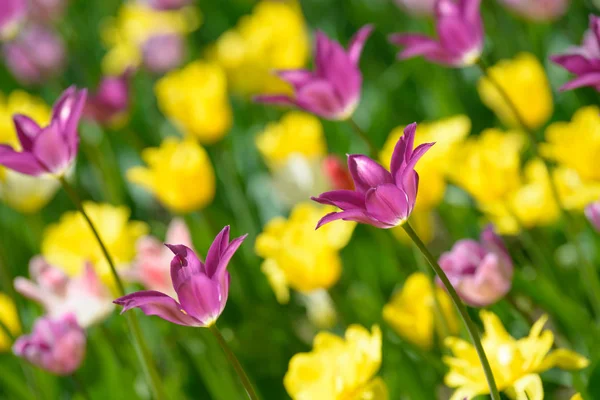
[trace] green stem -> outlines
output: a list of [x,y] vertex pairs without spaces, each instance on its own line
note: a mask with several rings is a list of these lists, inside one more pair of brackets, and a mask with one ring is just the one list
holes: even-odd
[[377,148],[369,136],[360,127],[351,117],[346,121],[348,121],[351,126],[358,136],[368,145],[371,158],[376,160],[379,158]]
[[[140,363],[156,399],[159,400],[166,398],[164,391],[161,384],[160,377],[153,364],[150,353],[143,337],[136,317],[134,313],[127,313],[127,321],[133,336],[133,343]],[[67,181],[64,177],[59,177],[58,179],[69,196],[86,221],[101,248],[104,256],[109,265],[112,274],[115,281],[119,296],[125,296],[125,291],[124,286],[117,272],[114,262],[93,223],[84,209],[81,201],[76,191]]]
[[495,382],[491,367],[485,353],[478,333],[477,328],[471,319],[465,306],[444,272],[435,259],[407,221],[403,226],[405,231],[409,236],[429,263],[444,285],[460,315],[468,331],[477,353],[485,374],[488,385],[490,390],[490,394],[493,400],[500,400],[501,398]]
[[85,386],[75,373],[73,373],[70,377],[74,387],[75,387],[76,391],[80,393],[82,397],[86,400],[91,400],[91,398],[85,387]]
[[236,372],[250,399],[253,400],[258,400],[259,398],[256,393],[248,377],[240,363],[235,355],[228,345],[215,323],[209,327],[209,328],[215,337],[226,356],[228,360]]

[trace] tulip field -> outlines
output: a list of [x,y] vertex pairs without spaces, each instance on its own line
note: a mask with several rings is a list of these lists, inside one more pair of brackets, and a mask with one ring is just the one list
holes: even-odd
[[31,400],[77,399],[344,400],[600,400],[600,0],[0,0],[0,399]]

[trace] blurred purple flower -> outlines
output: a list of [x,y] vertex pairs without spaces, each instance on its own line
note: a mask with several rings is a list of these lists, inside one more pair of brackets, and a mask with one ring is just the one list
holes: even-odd
[[38,21],[42,22],[46,22],[59,19],[63,14],[67,4],[68,0],[30,0],[31,4],[30,9],[30,14],[32,18]]
[[319,203],[338,207],[343,211],[330,213],[321,219],[317,225],[317,229],[327,223],[340,219],[368,224],[385,229],[403,224],[409,217],[414,207],[417,195],[419,178],[414,168],[418,161],[434,143],[425,143],[413,150],[414,139],[417,123],[406,126],[404,134],[398,141],[392,154],[390,172],[369,157],[362,155],[348,155],[348,165],[350,173],[354,182],[355,190],[336,190],[324,193],[313,200]]
[[359,30],[351,40],[347,51],[338,43],[330,39],[323,33],[318,31],[316,35],[315,64],[315,71],[309,71],[304,69],[292,70],[282,70],[277,72],[278,76],[289,83],[293,87],[294,93],[293,97],[285,95],[263,95],[255,97],[255,101],[268,104],[294,106],[330,120],[342,120],[350,118],[358,105],[361,96],[362,76],[358,63],[365,43],[374,28],[370,25],[366,25]]
[[5,44],[4,49],[4,55],[7,66],[13,75],[23,84],[31,84],[40,83],[57,74],[63,68],[65,57],[65,50],[63,41],[54,31],[48,28],[36,25],[24,29],[15,40]]
[[124,115],[128,111],[130,98],[129,81],[131,73],[128,71],[117,77],[104,77],[99,84],[96,93],[88,97],[84,112],[84,116],[101,124],[110,124]]
[[87,264],[82,274],[75,278],[70,278],[61,270],[47,263],[43,257],[37,256],[32,259],[29,266],[31,280],[21,277],[15,278],[14,287],[19,293],[41,304],[51,317],[56,317],[70,313],[74,314],[80,326],[86,328],[93,324],[104,320],[113,311],[112,297],[109,290],[100,280],[91,264]]
[[453,247],[451,251],[443,254],[439,260],[439,264],[460,296],[467,304],[477,307],[485,307],[496,302],[508,293],[512,285],[513,269],[513,263],[501,239],[494,231],[491,225],[483,231],[479,242],[469,239],[459,240]]
[[171,10],[178,9],[191,4],[191,0],[141,0],[142,3],[147,5],[155,9],[160,10]]
[[230,260],[247,235],[240,237],[229,242],[229,226],[226,226],[217,236],[209,248],[205,263],[203,263],[191,249],[183,245],[166,245],[175,255],[171,262],[171,278],[174,290],[177,294],[179,302],[164,293],[152,290],[136,292],[117,299],[113,302],[124,307],[122,312],[138,307],[147,315],[155,315],[170,322],[181,325],[199,327],[208,327],[215,323],[226,305],[229,290],[230,276],[226,269]]
[[585,209],[585,214],[588,220],[596,230],[596,231],[600,232],[600,201],[596,201],[588,205]]
[[14,354],[51,373],[58,375],[69,375],[78,369],[85,356],[86,344],[86,338],[84,330],[79,326],[74,314],[67,314],[58,318],[42,317],[35,322],[32,334],[19,337],[13,347]]
[[527,19],[534,21],[551,21],[561,17],[565,14],[569,6],[570,0],[501,0],[505,5],[516,13]]
[[73,86],[63,93],[59,100],[55,103],[50,124],[43,128],[30,118],[24,115],[16,114],[13,118],[18,137],[22,148],[20,152],[7,145],[0,145],[0,164],[8,168],[27,175],[37,176],[47,173],[62,177],[71,167],[76,157],[79,139],[77,130],[79,121],[84,107],[87,93],[86,89],[78,90]]
[[5,40],[10,39],[17,34],[19,28],[27,16],[27,8],[28,10],[27,0],[0,0],[0,39]]
[[400,7],[408,12],[409,14],[417,16],[432,15],[434,14],[434,10],[435,0],[395,0],[396,4]]
[[589,28],[584,35],[582,46],[569,48],[566,54],[550,56],[550,60],[566,69],[578,77],[562,86],[559,90],[568,90],[588,86],[594,87],[598,91],[600,91],[600,17],[590,15],[590,21]]
[[157,74],[162,74],[177,67],[182,63],[185,53],[184,40],[182,36],[175,34],[167,34],[152,37],[145,42],[142,47],[143,57],[143,62],[146,68],[151,72]]
[[390,34],[389,41],[393,44],[404,47],[398,54],[398,59],[406,59],[421,56],[431,62],[454,67],[461,67],[471,65],[477,62],[482,52],[484,43],[484,35],[483,24],[480,12],[480,0],[437,0],[435,7],[436,30],[439,39],[435,40],[427,36],[418,34]]

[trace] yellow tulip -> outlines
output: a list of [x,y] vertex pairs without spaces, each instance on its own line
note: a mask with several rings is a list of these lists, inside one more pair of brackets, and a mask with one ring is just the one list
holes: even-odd
[[[50,225],[45,230],[41,245],[42,254],[49,263],[59,268],[70,276],[78,276],[83,272],[86,262],[91,262],[103,281],[110,285],[114,284],[109,266],[91,230],[79,212],[71,211],[63,214],[58,223]],[[107,204],[99,204],[87,201],[83,205],[85,210],[94,224],[109,253],[112,257],[118,269],[128,268],[135,255],[135,245],[138,239],[148,233],[149,228],[145,223],[136,221],[129,221],[130,212],[128,208],[114,206]]]
[[200,24],[200,17],[195,7],[185,7],[179,10],[160,11],[138,3],[129,2],[122,5],[118,12],[117,16],[104,22],[101,28],[101,38],[109,50],[102,61],[102,70],[106,75],[119,76],[129,68],[136,68],[141,65],[143,57],[142,46],[150,37],[175,34],[180,35],[187,34],[197,29]]
[[478,137],[466,139],[460,149],[455,152],[455,159],[451,173],[451,177],[454,182],[470,194],[480,203],[484,203],[506,200],[507,195],[517,189],[520,185],[520,154],[525,144],[525,138],[523,134],[515,131],[503,132],[497,129],[487,129]]
[[[0,166],[0,200],[18,211],[25,213],[35,213],[45,206],[54,195],[60,186],[59,182],[55,178],[48,176],[35,177],[19,173],[4,167]],[[8,144],[19,150],[20,146],[12,118],[14,114],[23,114],[28,116],[43,127],[49,123],[51,116],[51,109],[43,100],[19,90],[15,90],[6,97],[0,94],[0,144]]]
[[574,115],[571,122],[557,122],[550,125],[546,130],[545,134],[547,142],[540,147],[544,155],[564,166],[575,170],[584,181],[600,182],[600,168],[598,168],[598,157],[600,153],[600,108],[596,106],[590,106],[579,109]]
[[[415,146],[429,142],[436,143],[419,162],[415,168],[424,184],[420,185],[416,202],[416,211],[429,210],[437,206],[443,199],[446,187],[446,179],[451,167],[451,161],[454,153],[458,151],[459,145],[469,133],[471,128],[471,121],[467,116],[459,115],[432,122],[426,122],[418,124],[415,139]],[[402,126],[394,129],[390,134],[380,154],[380,160],[384,166],[389,167],[394,148],[398,140],[403,134],[404,127]]]
[[[8,329],[13,336],[18,336],[21,330],[15,303],[6,295],[0,292],[0,320],[4,326]],[[10,350],[12,344],[10,338],[6,334],[3,329],[0,329],[0,352],[4,352]]]
[[318,400],[386,400],[388,396],[387,389],[384,382],[379,378],[375,376],[381,365],[381,332],[378,326],[374,326],[371,332],[359,325],[351,325],[347,330],[344,338],[325,332],[321,332],[315,336],[312,352],[296,354],[290,361],[288,370],[284,378],[284,385],[291,398],[295,400],[311,399]]
[[284,303],[289,302],[289,288],[305,293],[320,289],[327,289],[334,285],[340,277],[342,264],[339,252],[349,241],[356,224],[351,222],[337,221],[315,230],[316,225],[320,218],[329,211],[335,211],[334,207],[324,207],[313,203],[305,202],[295,206],[288,219],[280,217],[275,218],[266,225],[263,232],[257,237],[255,248],[257,254],[265,259],[262,265],[262,271],[266,274],[279,302]]
[[553,170],[553,176],[559,195],[561,202],[565,209],[572,210],[583,211],[586,206],[600,198],[600,181],[582,180],[579,174],[573,169],[568,168],[564,166],[559,166]]
[[158,81],[155,86],[155,92],[160,110],[187,135],[197,137],[202,143],[211,144],[221,140],[230,128],[232,123],[232,112],[227,93],[227,83],[224,71],[217,64],[201,61],[195,61],[179,70],[172,71]]
[[[395,331],[401,337],[422,348],[429,349],[433,346],[434,338],[434,330],[441,334],[439,321],[436,321],[432,283],[425,274],[418,272],[408,277],[402,289],[394,294],[389,303],[383,307],[383,318]],[[450,298],[444,290],[436,286],[435,291],[449,334],[457,334],[459,330],[459,322]]]
[[[545,72],[542,65],[536,57],[529,53],[521,53],[513,59],[503,60],[487,70],[489,76],[499,84],[515,106],[528,128],[536,129],[544,125],[552,115],[553,109],[553,102],[551,89]],[[506,125],[513,128],[521,128],[520,124],[512,109],[495,86],[488,78],[482,77],[479,82],[477,89],[484,104],[494,111],[500,120]]]
[[182,140],[172,137],[163,140],[159,148],[150,148],[143,150],[142,156],[148,167],[133,167],[127,171],[127,178],[132,182],[140,185],[155,195],[159,202],[173,212],[178,213],[187,213],[204,208],[213,200],[216,188],[215,174],[206,150],[192,139]]
[[[491,312],[481,310],[480,315],[484,325],[484,332],[482,343],[499,390],[505,392],[510,398],[517,399],[542,400],[544,396],[540,373],[555,367],[570,370],[582,369],[589,365],[589,361],[581,355],[566,349],[551,350],[554,340],[552,331],[543,329],[548,317],[543,315],[533,326],[528,336],[521,339],[515,339],[506,331],[499,318]],[[479,395],[488,394],[489,389],[475,349],[470,343],[458,338],[446,338],[446,345],[454,355],[443,358],[444,362],[450,367],[445,379],[446,386],[457,388],[450,400],[471,399]]]
[[218,62],[226,70],[231,86],[234,91],[244,95],[291,92],[291,88],[284,82],[273,74],[273,70],[284,69],[295,69],[303,67],[307,61],[309,54],[309,41],[307,29],[300,8],[296,2],[282,1],[261,1],[255,7],[251,15],[244,16],[239,21],[236,27],[222,34],[217,41],[211,52],[211,58]]

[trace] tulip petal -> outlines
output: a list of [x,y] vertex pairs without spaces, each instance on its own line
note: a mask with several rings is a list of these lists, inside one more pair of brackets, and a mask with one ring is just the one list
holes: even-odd
[[205,267],[206,265],[206,273],[210,279],[212,278],[216,271],[222,254],[226,250],[229,243],[230,226],[225,226],[214,239],[207,253]]
[[349,43],[348,48],[348,55],[350,59],[354,64],[358,64],[361,55],[366,41],[374,29],[373,25],[369,24],[362,27],[352,38]]
[[11,146],[0,144],[0,164],[15,171],[28,175],[36,176],[45,173],[45,169],[31,153],[23,153],[15,151]]
[[278,71],[277,74],[279,77],[286,81],[293,86],[295,90],[299,90],[301,88],[312,80],[315,79],[312,72],[307,70],[301,69],[295,70],[286,70]]
[[192,317],[196,319],[206,326],[214,322],[224,309],[228,295],[228,285],[229,275],[227,274],[221,282],[210,278],[203,274],[195,275],[182,284],[177,292],[180,302],[184,310]]
[[387,227],[388,226],[383,226],[369,217],[364,210],[357,209],[353,209],[340,212],[333,212],[326,215],[319,221],[315,229],[318,229],[322,226],[326,224],[337,220],[352,221],[371,225],[382,228]]
[[567,349],[556,349],[549,353],[544,359],[538,369],[540,372],[555,367],[568,370],[577,370],[585,368],[590,364],[589,360],[575,352]]
[[363,193],[367,191],[371,188],[382,184],[393,183],[392,175],[382,166],[367,156],[361,155],[348,155],[348,165],[349,171],[352,177],[357,190]]
[[344,108],[331,83],[325,80],[313,80],[296,93],[296,103],[302,108],[312,113],[328,118],[335,119],[336,115]]
[[317,197],[311,197],[312,200],[321,204],[332,205],[337,207],[343,210],[359,208],[364,209],[364,194],[354,191],[341,189],[343,190],[336,190],[323,193]]
[[397,225],[408,217],[409,213],[409,200],[405,192],[400,189],[393,184],[384,184],[371,189],[366,193],[366,207],[368,215],[391,227]]
[[580,76],[569,82],[561,87],[560,90],[562,91],[574,89],[587,86],[595,86],[600,85],[600,71],[595,73],[591,73]]
[[44,166],[47,172],[59,174],[64,173],[71,160],[69,154],[68,144],[66,143],[58,125],[52,122],[49,126],[41,130],[37,137],[32,150],[33,154],[40,164]]
[[568,71],[574,74],[578,75],[582,75],[587,73],[591,73],[600,69],[600,61],[596,60],[591,60],[579,54],[567,54],[563,55],[555,55],[549,57],[552,62],[559,65]]
[[398,46],[404,47],[404,49],[399,52],[397,58],[402,59],[400,60],[421,56],[429,56],[435,54],[443,54],[443,49],[439,42],[427,36],[418,34],[393,34],[389,36],[389,42]]
[[392,176],[395,177],[400,169],[408,162],[413,151],[414,144],[414,140],[416,133],[417,126],[416,122],[411,124],[407,125],[402,136],[398,140],[393,151],[390,166],[390,171]]
[[87,95],[87,90],[85,89],[78,91],[73,85],[65,91],[54,107],[53,111],[52,120],[57,121],[59,129],[68,145],[69,155],[74,156],[76,152],[78,143],[77,127],[85,106]]
[[242,236],[235,239],[227,246],[225,250],[221,255],[217,266],[214,275],[215,279],[221,280],[224,273],[231,259],[240,246],[248,235],[246,234]]
[[175,256],[171,262],[171,268],[170,270],[173,287],[178,292],[179,287],[195,274],[205,274],[205,267],[203,264],[192,250],[186,246],[182,245],[177,245],[165,244],[173,253]]
[[543,387],[541,379],[538,374],[530,374],[524,376],[515,382],[512,387],[509,388],[508,393],[511,393],[516,400],[543,400],[544,396]]
[[460,0],[459,5],[461,12],[462,16],[466,22],[475,27],[482,26],[482,21],[481,17],[480,6],[481,0]]
[[139,291],[114,300],[114,303],[124,307],[121,314],[133,308],[140,308],[145,314],[150,316],[154,315],[173,323],[186,326],[201,326],[200,322],[186,313],[181,305],[171,297],[163,293],[156,291]]
[[13,116],[13,120],[18,137],[22,147],[24,151],[31,151],[33,146],[34,140],[41,130],[38,124],[30,118],[24,115],[18,114]]

